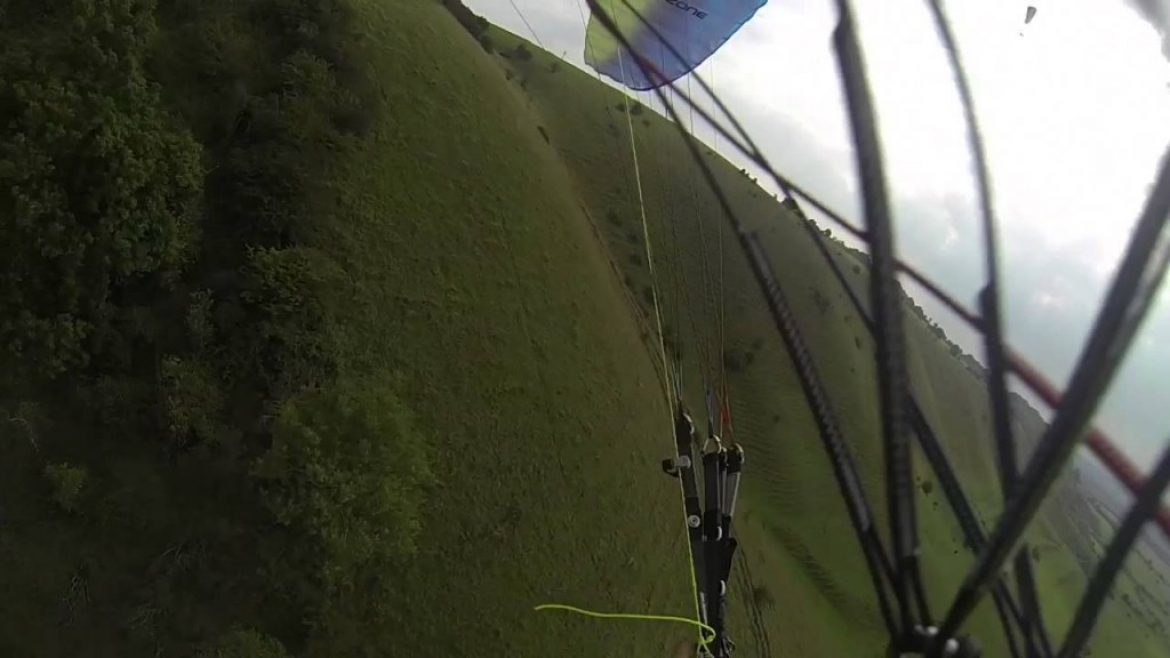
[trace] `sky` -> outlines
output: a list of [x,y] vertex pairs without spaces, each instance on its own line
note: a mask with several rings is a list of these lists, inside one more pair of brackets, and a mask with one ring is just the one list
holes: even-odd
[[[952,1],[945,4],[970,81],[986,143],[999,227],[1008,343],[1063,388],[1078,356],[1170,139],[1170,38],[1147,18],[1170,16],[1164,0]],[[867,70],[871,78],[897,225],[899,254],[971,307],[984,279],[982,247],[975,211],[970,158],[956,92],[924,0],[884,0],[880,3],[857,3]],[[696,70],[737,115],[775,167],[859,226],[861,215],[855,166],[831,35],[837,17],[830,0],[771,0],[729,42]],[[1163,285],[1156,306],[1096,420],[1139,465],[1149,466],[1170,435],[1170,286]],[[540,43],[583,69],[585,0],[468,0],[468,6],[495,23]],[[915,299],[969,352],[979,355],[978,340],[925,294]],[[764,182],[764,176],[706,127],[698,124],[694,133]],[[1028,4],[1038,7],[1033,21],[1023,23]],[[643,91],[641,101],[654,107],[652,95]]]

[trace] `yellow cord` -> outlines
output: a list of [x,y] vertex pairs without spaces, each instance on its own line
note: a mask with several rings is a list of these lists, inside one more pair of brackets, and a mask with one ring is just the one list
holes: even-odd
[[705,646],[715,639],[715,632],[713,628],[697,620],[691,618],[668,615],[641,614],[635,613],[612,613],[593,611],[569,605],[549,603],[535,606],[534,611],[558,610],[601,619],[621,619],[639,621],[653,621],[685,624],[699,628],[701,643]]
[[[673,434],[673,411],[670,403],[672,399],[671,393],[675,388],[665,346],[662,317],[658,297],[658,289],[651,248],[651,243],[639,162],[628,95],[622,93],[623,102],[630,142],[645,250],[653,303],[659,350],[663,371],[663,381],[669,420],[669,429]],[[534,611],[558,610],[600,619],[618,619],[665,622],[686,624],[697,629],[698,641],[705,651],[716,636],[715,630],[700,620],[698,583],[693,556],[689,549],[687,562],[690,572],[690,582],[695,610],[695,618],[677,616],[633,613],[609,613],[593,611],[565,604],[548,603],[535,606]],[[617,51],[621,76],[625,79],[624,62],[620,46]],[[685,507],[685,494],[680,477],[679,491]],[[613,15],[613,0],[610,0],[610,11]],[[583,11],[581,17],[584,23]]]

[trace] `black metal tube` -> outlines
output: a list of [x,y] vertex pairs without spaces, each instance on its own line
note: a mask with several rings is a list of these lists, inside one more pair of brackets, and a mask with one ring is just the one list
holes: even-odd
[[865,65],[849,2],[838,0],[839,22],[834,32],[834,42],[848,107],[864,205],[865,226],[870,243],[871,268],[870,297],[878,339],[876,353],[888,511],[895,567],[894,593],[899,604],[901,640],[908,641],[919,619],[910,603],[912,595],[919,597],[919,608],[926,609],[918,568],[918,544],[916,515],[913,496],[912,455],[905,417],[907,382],[900,289],[898,285],[893,226],[877,129],[877,123],[865,70]]
[[741,232],[740,237],[756,277],[762,288],[778,329],[783,339],[816,424],[838,487],[842,494],[851,522],[869,568],[877,602],[892,638],[896,636],[898,629],[886,588],[886,578],[893,578],[874,525],[868,502],[861,486],[854,461],[837,425],[827,397],[787,303],[771,269],[767,258],[755,235]]
[[703,550],[706,573],[705,585],[706,593],[708,623],[715,632],[714,646],[718,647],[723,643],[724,625],[724,613],[722,604],[724,596],[722,546],[723,542],[722,525],[722,506],[721,502],[723,490],[722,474],[725,468],[725,457],[723,449],[716,444],[715,449],[705,452],[703,456],[704,486]]
[[727,450],[727,469],[724,484],[724,492],[722,500],[722,521],[724,538],[731,536],[731,526],[737,501],[740,481],[744,462],[744,450],[738,445]]
[[727,450],[726,457],[726,472],[724,478],[724,492],[722,502],[722,562],[721,579],[725,582],[724,593],[726,595],[726,583],[730,582],[730,574],[734,556],[738,543],[732,534],[732,526],[744,461],[744,450],[738,445]]
[[[912,391],[908,393],[909,405],[909,422],[928,462],[939,480],[940,487],[958,521],[968,548],[976,552],[982,549],[986,539],[972,506],[966,496],[952,466]],[[867,310],[826,245],[825,241],[811,223],[804,220],[803,224],[812,242],[828,266],[870,335],[874,336],[874,326]],[[1025,626],[1022,614],[1002,580],[996,584],[993,594],[996,608],[1012,658],[1020,658],[1021,654],[1016,637],[1016,629],[1023,630]],[[1031,651],[1039,650],[1033,640],[1024,640]]]
[[699,593],[697,604],[703,621],[705,621],[703,596],[705,577],[703,553],[703,534],[697,476],[694,468],[693,447],[693,421],[681,405],[677,408],[675,422],[675,435],[676,449],[675,468],[682,483],[684,498],[684,511],[692,562],[696,579],[696,588]]
[[1072,376],[1063,402],[1049,426],[1022,476],[1018,487],[984,550],[958,592],[940,631],[941,638],[951,637],[972,612],[1009,557],[1064,465],[1070,457],[1117,370],[1151,304],[1170,260],[1170,232],[1165,230],[1170,209],[1170,153],[1169,149],[1164,156],[1157,180],[1135,228],[1125,255]]

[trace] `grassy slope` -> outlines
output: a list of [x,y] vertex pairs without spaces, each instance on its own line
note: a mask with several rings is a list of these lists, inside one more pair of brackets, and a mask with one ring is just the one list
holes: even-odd
[[[738,437],[751,452],[741,526],[747,556],[736,588],[735,620],[743,644],[761,655],[876,655],[883,635],[856,546],[792,370],[736,241],[724,234],[726,349],[752,354],[749,367],[730,375]],[[842,426],[855,451],[872,502],[880,508],[883,497],[871,339],[795,218],[721,157],[706,153],[736,212],[749,228],[759,231],[816,358]],[[610,244],[611,256],[639,300],[644,317],[651,316],[644,291],[650,279],[640,262],[643,251],[622,96],[572,67],[552,65],[556,58],[532,47],[533,61],[500,60],[542,115],[543,127],[574,173],[576,185],[593,220]],[[631,115],[639,152],[646,202],[667,324],[693,352],[684,356],[693,365],[707,330],[697,340],[689,326],[715,326],[713,311],[703,315],[703,267],[714,276],[719,258],[718,207],[673,127],[652,112]],[[988,523],[999,513],[999,504],[983,385],[951,352],[951,346],[909,312],[910,371],[919,400],[947,448],[969,495]],[[925,574],[936,609],[948,603],[973,559],[937,486],[931,496],[918,492]],[[1070,577],[1067,560],[1056,558],[1041,565],[1042,596],[1049,601],[1051,627],[1061,629],[1068,623],[1077,580]],[[1158,646],[1111,610],[1102,619],[1094,645],[1128,647],[1137,655],[1159,655]],[[969,626],[991,655],[1006,654],[989,601]],[[832,244],[837,259],[865,298],[865,273],[840,244]],[[499,29],[491,35],[501,52],[521,41]],[[1036,531],[1048,545],[1061,545],[1050,521]],[[919,480],[934,479],[919,455]],[[690,375],[691,391],[699,389],[697,375]],[[698,405],[702,394],[691,393],[692,402]]]
[[342,263],[354,281],[341,322],[348,368],[397,371],[405,395],[441,450],[440,477],[444,484],[428,511],[419,556],[401,577],[393,607],[397,624],[354,630],[355,643],[368,633],[393,636],[402,655],[652,655],[681,632],[678,628],[633,628],[530,611],[533,604],[557,600],[598,608],[686,613],[685,554],[674,515],[677,495],[655,475],[668,421],[654,373],[616,281],[579,209],[573,205],[566,171],[535,130],[520,97],[502,83],[502,73],[436,3],[361,3],[384,111],[364,152],[335,175],[347,216],[318,226],[309,240]]
[[[657,461],[669,447],[667,416],[656,376],[621,287],[573,197],[563,165],[535,131],[522,99],[504,84],[501,71],[436,2],[382,2],[355,2],[372,58],[365,72],[378,86],[373,128],[360,149],[322,165],[326,189],[338,204],[298,228],[298,242],[340,262],[343,272],[330,297],[330,344],[340,353],[339,376],[384,382],[389,375],[426,435],[433,438],[440,486],[428,503],[417,557],[395,578],[394,597],[381,603],[385,623],[363,624],[341,604],[312,637],[309,655],[359,656],[393,646],[396,655],[661,655],[687,631],[673,626],[607,624],[530,609],[539,602],[562,601],[596,608],[690,614],[693,605],[686,583],[687,562],[675,490],[658,473]],[[46,458],[18,423],[0,423],[3,583],[5,606],[0,606],[0,653],[7,655],[153,655],[149,634],[155,609],[121,610],[141,599],[150,600],[158,556],[167,548],[163,531],[105,537],[104,528],[55,511],[40,471]],[[129,507],[146,529],[198,533],[232,525],[212,503],[237,504],[243,498],[189,463],[138,456],[61,454],[60,444],[90,450],[86,432],[60,411],[49,433],[34,438],[58,460],[96,464],[136,482]],[[247,556],[215,555],[239,571],[237,580],[207,584],[198,607],[159,614],[189,645],[158,650],[171,655],[191,655],[191,646],[222,631],[222,622],[254,626],[288,641],[302,620],[238,593],[251,572],[256,544],[245,538]],[[82,598],[82,612],[72,621],[72,602]]]
[[[730,235],[725,235],[726,346],[753,354],[751,365],[731,377],[738,437],[749,449],[749,468],[741,526],[748,559],[742,563],[752,579],[736,588],[736,612],[754,614],[752,590],[763,588],[775,603],[761,615],[763,628],[739,639],[746,647],[769,647],[777,655],[878,655],[884,638],[862,561],[804,400],[741,251]],[[866,382],[872,381],[872,358],[855,344],[855,338],[867,343],[861,323],[847,311],[844,296],[830,285],[829,275],[794,218],[785,214],[774,200],[717,156],[709,157],[737,210],[760,234],[770,251],[798,316],[810,319],[806,339],[821,357],[817,363],[832,392],[842,426],[854,444],[869,491],[880,492],[876,444],[866,439],[876,426],[877,410]],[[625,269],[634,290],[640,291],[648,280],[642,267],[632,265],[643,246],[629,235],[639,230],[623,115],[619,95],[569,67],[551,74],[540,54],[519,77],[541,112],[554,142],[574,169],[585,202],[611,243],[614,259]],[[702,246],[708,247],[708,269],[715,272],[718,261],[718,213],[713,196],[705,190],[674,129],[650,112],[633,117],[641,158],[648,212],[662,278],[680,277],[691,287],[690,306],[699,310]],[[671,308],[667,298],[667,322],[679,328],[688,350],[698,342],[688,333],[692,318]],[[824,318],[815,301],[814,289],[830,294],[831,308]],[[711,316],[695,310],[697,324],[711,326]],[[662,218],[678,218],[672,230]],[[747,629],[747,619],[739,619],[735,626]],[[603,220],[613,211],[619,221]],[[699,215],[706,218],[700,236]],[[683,356],[694,364],[695,353]]]
[[[402,655],[657,656],[684,631],[666,626],[621,624],[530,612],[536,602],[561,601],[608,609],[689,614],[684,545],[674,483],[657,475],[657,461],[668,449],[666,417],[652,364],[638,233],[618,95],[571,69],[552,74],[542,53],[530,68],[527,91],[505,81],[504,73],[436,3],[359,1],[379,101],[374,128],[361,149],[325,173],[338,210],[303,229],[302,242],[341,263],[345,273],[331,300],[342,377],[389,372],[437,448],[442,487],[431,499],[417,558],[400,575],[385,611],[391,623],[363,625],[341,607],[311,648],[317,655],[362,655],[389,644]],[[880,655],[883,637],[837,492],[787,361],[738,249],[729,243],[726,255],[727,344],[753,356],[749,367],[731,375],[740,437],[751,451],[741,526],[745,546],[734,584],[732,614],[743,655]],[[114,615],[101,598],[143,573],[159,550],[146,538],[94,538],[53,515],[38,468],[8,468],[2,486],[5,521],[21,531],[5,581],[45,595],[1,616],[0,650],[15,655],[131,655],[146,646],[128,644],[124,619],[90,618],[90,628],[48,633],[64,610],[58,593],[70,591],[73,564],[88,560],[95,607]],[[869,342],[793,219],[729,165],[712,157],[737,206],[762,233],[801,318],[875,501],[880,499]],[[682,345],[696,345],[685,308],[698,308],[701,248],[716,262],[717,223],[663,222],[663,217],[719,216],[701,184],[686,192],[696,177],[671,129],[650,113],[636,119],[655,245],[678,245],[664,252],[663,273],[690,290],[691,299],[667,299],[667,317]],[[135,501],[136,514],[149,519],[173,517],[178,492],[197,491],[233,504],[233,491],[208,491],[207,473],[111,455],[93,457],[152,495]],[[934,392],[933,415],[960,400],[974,417],[973,393],[941,387],[957,371],[921,348],[914,370],[922,391]],[[0,424],[5,463],[33,464],[41,460],[21,426]],[[233,601],[223,582],[202,603],[227,606],[218,615],[249,621],[265,601]],[[950,546],[954,534],[944,510],[923,519],[930,546]],[[196,610],[175,611],[171,619],[191,636],[216,628]],[[959,571],[945,552],[927,564],[934,583]],[[85,436],[63,419],[54,424],[54,433]],[[969,422],[941,413],[939,421],[961,429]],[[211,504],[200,522],[217,523]],[[64,443],[46,434],[42,447]],[[826,311],[813,290],[829,297]]]

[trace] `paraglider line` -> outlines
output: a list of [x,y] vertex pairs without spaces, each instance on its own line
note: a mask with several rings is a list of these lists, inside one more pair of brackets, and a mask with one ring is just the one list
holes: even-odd
[[[983,234],[987,283],[980,297],[980,308],[983,325],[984,350],[988,368],[988,390],[1000,483],[1004,502],[1010,498],[1019,476],[1008,395],[1000,295],[999,262],[992,188],[986,154],[972,94],[955,39],[939,0],[930,0],[928,5],[955,78],[967,130],[968,147],[972,154],[977,210]],[[1017,555],[1016,578],[1025,613],[1022,631],[1026,637],[1035,637],[1043,648],[1045,655],[1052,655],[1052,648],[1038,600],[1037,587],[1027,545],[1023,543]],[[1026,23],[1034,16],[1036,8],[1029,6]]]
[[660,310],[658,290],[650,239],[643,187],[636,143],[630,111],[628,96],[623,94],[623,101],[630,142],[632,159],[634,168],[636,189],[643,236],[645,256],[651,284],[651,294],[654,311],[662,367],[667,388],[668,403],[670,396],[668,392],[674,388],[667,358]]
[[[692,71],[691,75],[743,139],[734,136],[706,110],[685,94],[678,92],[685,103],[689,106],[739,153],[759,166],[790,197],[799,196],[840,228],[862,242],[869,243],[867,232],[855,226],[841,214],[827,205],[801,186],[774,169],[756,146],[735,115],[699,74]],[[1090,427],[1085,440],[1087,447],[1124,485],[1130,493],[1137,495],[1145,484],[1145,477],[1127,456],[1118,449],[1113,441],[1098,429]],[[1052,409],[1062,407],[1065,396],[1049,380],[1004,343],[1006,367],[1034,394]],[[898,270],[923,289],[975,331],[984,331],[984,323],[980,317],[908,263],[897,261]],[[1170,539],[1170,509],[1163,504],[1154,519],[1165,538]],[[615,26],[603,12],[598,18],[610,32],[622,39]],[[634,10],[644,26],[658,34],[657,30]],[[585,0],[593,8],[597,8],[597,0]],[[713,178],[708,178],[708,184],[719,188]],[[678,91],[675,83],[663,82],[668,86]],[[662,43],[669,49],[674,49],[668,40]],[[693,157],[699,161],[700,155],[692,150]]]
[[509,0],[509,2],[516,13],[532,35],[537,44],[542,48],[546,50],[538,35],[523,13],[513,0]]
[[[981,314],[972,312],[908,264],[891,258],[892,271],[905,274],[977,331],[983,332],[992,352],[999,348],[1003,355],[999,376],[1004,379],[1009,371],[1056,411],[1056,416],[1020,481],[1013,499],[951,607],[937,637],[950,638],[996,578],[1005,558],[1014,551],[1037,506],[1051,486],[1053,474],[1068,458],[1080,435],[1086,435],[1087,446],[1130,491],[1139,495],[1157,478],[1147,479],[1104,435],[1089,426],[1090,418],[1150,306],[1154,291],[1163,277],[1170,255],[1170,237],[1154,226],[1164,226],[1170,175],[1165,171],[1166,162],[1119,271],[1066,393],[1062,394],[1005,345],[999,324],[997,254],[988,253],[989,283]],[[743,139],[736,137],[688,94],[680,93],[684,101],[739,152],[764,169],[789,197],[799,195],[848,232],[872,246],[874,237],[866,230],[858,228],[773,169],[734,116],[698,74],[692,74]],[[994,251],[994,221],[985,159],[970,97],[951,35],[944,29],[944,44],[959,75],[960,94],[969,118],[968,129],[977,169],[977,183],[986,240]],[[1145,516],[1152,516],[1166,536],[1170,538],[1170,512],[1155,502]],[[643,73],[671,89],[679,88],[649,65]],[[722,197],[720,187],[706,167],[703,172],[717,197]],[[629,47],[615,25],[602,16],[607,29]],[[657,30],[631,8],[645,26],[657,34]],[[692,156],[703,165],[701,155],[692,147]],[[946,28],[941,12],[935,18]],[[732,216],[733,223],[742,234],[742,228]],[[665,47],[674,48],[659,35]],[[668,106],[676,123],[678,115]],[[636,64],[644,64],[635,52]]]
[[[814,393],[819,390],[814,377],[801,380],[814,408],[826,413],[813,413],[819,425],[828,430],[821,437],[832,456],[831,462],[840,487],[846,494],[847,507],[870,571],[872,583],[887,627],[892,634],[895,629],[889,606],[885,584],[892,576],[892,571],[871,518],[871,514],[847,448],[836,432],[835,420],[824,404],[825,398]],[[688,139],[677,109],[669,102],[660,86],[655,91],[698,165],[706,183],[713,192],[725,216],[732,225],[750,255],[753,243],[707,163],[702,157],[695,143]],[[602,12],[596,16],[608,30],[625,45],[629,45],[606,14]],[[640,59],[635,62],[640,66],[645,65]],[[589,0],[592,7],[597,0]]]

